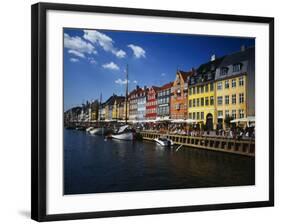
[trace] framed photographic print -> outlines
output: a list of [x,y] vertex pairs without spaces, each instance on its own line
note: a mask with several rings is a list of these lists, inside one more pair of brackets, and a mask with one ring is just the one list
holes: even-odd
[[46,3],[32,5],[32,220],[44,221],[154,214],[226,209],[274,206],[274,22],[274,18],[171,11]]

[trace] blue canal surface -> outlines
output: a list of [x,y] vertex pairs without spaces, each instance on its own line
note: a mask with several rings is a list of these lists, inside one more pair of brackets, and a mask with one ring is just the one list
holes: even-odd
[[251,185],[255,184],[255,162],[254,158],[243,156],[198,149],[186,148],[182,147],[179,151],[175,151],[175,147],[171,149],[166,149],[153,142],[143,141],[139,141],[133,142],[108,139],[106,142],[102,136],[92,136],[83,131],[71,130],[64,129],[64,194],[73,194],[96,193],[115,192],[172,189],[203,187],[211,187],[232,186]]

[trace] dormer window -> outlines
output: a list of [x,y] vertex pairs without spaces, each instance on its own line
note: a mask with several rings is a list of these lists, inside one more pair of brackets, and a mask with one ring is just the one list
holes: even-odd
[[239,72],[241,69],[241,64],[239,63],[235,64],[233,66],[233,72]]
[[228,68],[226,67],[222,67],[220,70],[220,75],[223,76],[227,75],[228,71]]

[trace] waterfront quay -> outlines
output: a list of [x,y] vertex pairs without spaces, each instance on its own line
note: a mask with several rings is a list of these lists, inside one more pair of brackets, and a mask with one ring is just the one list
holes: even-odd
[[[204,133],[200,135],[194,136],[190,135],[194,132],[189,133],[189,135],[185,134],[169,133],[171,132],[165,131],[144,129],[137,124],[129,125],[137,131],[137,140],[142,140],[153,141],[157,138],[164,137],[172,140],[179,150],[184,150],[189,148],[193,148],[201,150],[208,150],[220,152],[236,154],[246,156],[255,157],[255,138],[231,138],[228,136],[215,135]],[[117,126],[121,124],[116,121],[114,122],[71,122],[66,124],[66,128],[69,129],[83,130],[84,131],[89,127],[108,127],[109,130],[113,130]],[[108,131],[105,135],[110,133],[113,131]],[[187,146],[183,148],[182,146]]]
[[[250,139],[251,140],[238,140],[218,137],[202,136],[198,137],[194,136],[190,136],[170,134],[165,134],[165,138],[166,137],[174,142],[174,144],[191,147],[198,149],[205,149],[215,151],[238,154],[241,155],[250,156],[255,157],[255,141]],[[163,136],[162,134],[151,132],[142,131],[140,133],[143,139],[152,141],[156,138]]]

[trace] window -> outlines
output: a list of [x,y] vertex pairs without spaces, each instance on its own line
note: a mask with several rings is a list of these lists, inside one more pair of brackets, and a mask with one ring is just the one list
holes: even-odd
[[208,106],[209,104],[209,97],[205,97],[205,105]]
[[189,118],[192,119],[192,113],[189,113]]
[[244,93],[240,93],[239,96],[239,103],[244,103]]
[[189,93],[189,95],[192,95],[192,88],[190,88]]
[[229,96],[227,96],[229,95],[225,96],[225,104],[228,105],[229,103]]
[[201,119],[200,118],[200,114],[201,113],[197,112],[197,120]]
[[195,114],[195,112],[193,112],[193,119],[195,120],[196,119]]
[[204,112],[201,112],[201,120],[204,120]]
[[205,87],[205,92],[208,92],[209,90],[209,88],[208,83]]
[[244,77],[239,77],[239,86],[244,86]]
[[229,87],[229,80],[225,80],[225,88],[228,89]]
[[194,95],[195,93],[196,95],[196,88],[195,87],[191,88],[194,90],[192,91]]
[[200,105],[200,101],[198,97],[197,100],[197,104],[196,102],[198,108]]
[[239,72],[241,69],[241,64],[234,64],[233,67],[233,72]]
[[235,88],[236,86],[236,79],[232,79],[232,88]]
[[220,82],[222,81],[218,82],[217,86],[217,90],[222,90],[222,82]]
[[214,86],[213,83],[210,83],[210,91],[213,91],[214,90]]
[[204,93],[204,86],[201,86],[201,93]]
[[210,98],[210,105],[214,105],[214,97],[212,95]]
[[218,96],[220,97],[217,97],[217,103],[218,105],[222,105],[223,101],[223,97],[222,96]]
[[227,67],[224,67],[220,69],[220,75],[223,76],[227,75],[228,69]]
[[196,107],[196,103],[194,98],[193,101],[193,107]]
[[233,119],[236,119],[236,110],[232,110],[232,115],[231,115]]
[[200,87],[198,85],[197,90],[198,95],[200,92]]
[[218,118],[222,118],[223,114],[223,111],[218,111]]
[[232,97],[232,104],[236,104],[236,94],[233,94]]
[[201,101],[201,106],[204,106],[204,98],[202,96]]
[[244,118],[244,111],[245,110],[241,109],[239,111],[239,118]]
[[192,100],[189,100],[189,107],[192,107]]
[[225,117],[229,117],[229,110],[225,110]]

